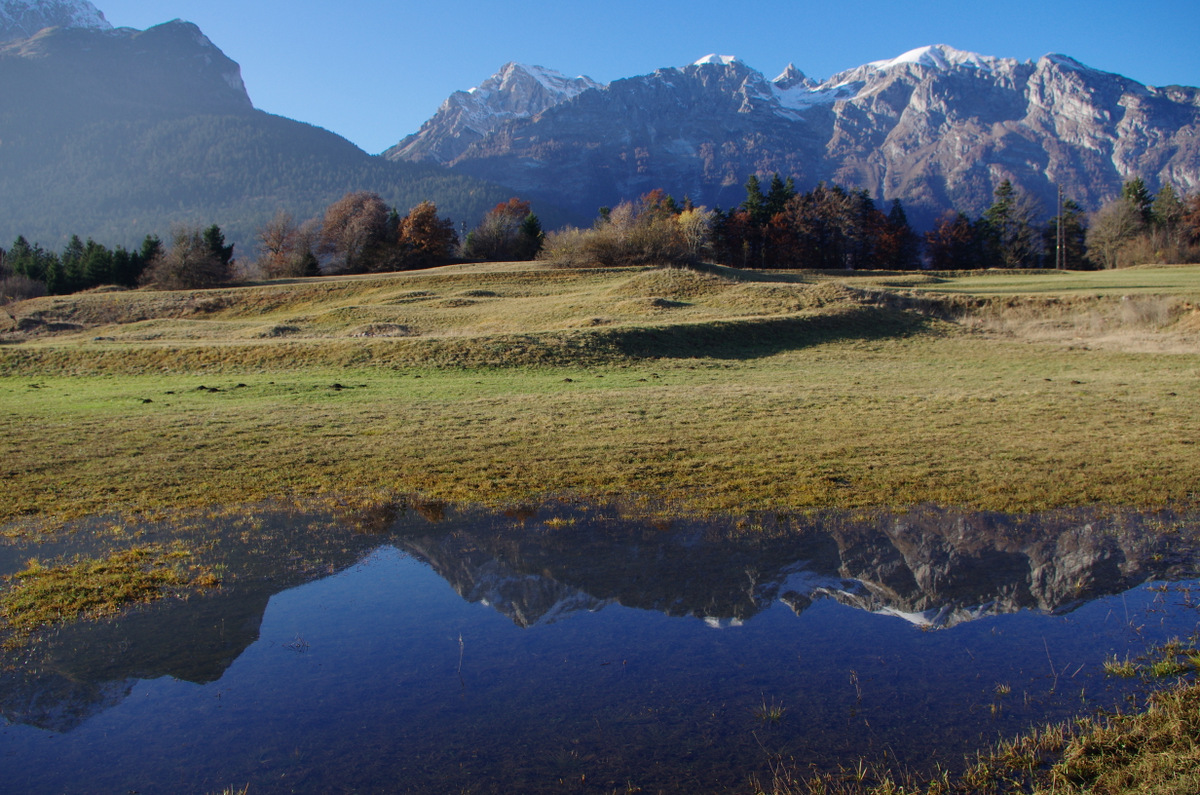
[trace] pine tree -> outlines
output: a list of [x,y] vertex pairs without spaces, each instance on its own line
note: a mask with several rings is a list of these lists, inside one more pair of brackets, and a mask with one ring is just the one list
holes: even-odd
[[995,190],[993,203],[985,212],[982,219],[991,256],[996,265],[1007,268],[1034,267],[1042,250],[1035,219],[1036,205],[1030,196],[1017,191],[1007,178]]
[[214,224],[203,231],[203,239],[208,251],[223,268],[230,273],[233,260],[234,244],[226,245],[224,234],[218,225]]
[[48,293],[52,295],[60,295],[69,292],[67,283],[61,263],[58,257],[53,257],[47,262],[45,272],[45,281]]
[[760,182],[757,176],[752,174],[745,183],[746,198],[741,207],[749,216],[752,223],[759,226],[765,224],[769,219],[766,198],[762,191]]
[[86,243],[82,259],[82,284],[78,287],[84,289],[101,285],[114,283],[114,263],[113,254],[105,247],[89,238]]
[[1165,249],[1169,251],[1168,256],[1174,259],[1178,258],[1182,244],[1181,226],[1185,213],[1185,206],[1169,182],[1161,188],[1155,198],[1151,207],[1151,226],[1153,233],[1153,244],[1156,249]]
[[545,237],[540,221],[536,215],[530,212],[522,222],[520,229],[521,252],[524,257],[531,260],[537,257],[544,245]]
[[73,234],[60,256],[61,274],[57,291],[51,291],[57,294],[63,294],[73,292],[83,286],[85,280],[83,272],[83,260],[85,249],[84,244],[78,236]]
[[881,235],[880,244],[880,266],[895,270],[905,270],[920,268],[920,239],[908,223],[906,213],[900,200],[894,199]]
[[1143,224],[1149,224],[1152,220],[1152,211],[1153,199],[1142,177],[1137,177],[1124,183],[1122,189],[1121,198],[1136,210],[1142,220]]
[[765,204],[765,213],[767,221],[784,211],[788,201],[796,194],[793,181],[790,176],[786,183],[781,179],[779,173],[774,173],[769,188],[764,200]]

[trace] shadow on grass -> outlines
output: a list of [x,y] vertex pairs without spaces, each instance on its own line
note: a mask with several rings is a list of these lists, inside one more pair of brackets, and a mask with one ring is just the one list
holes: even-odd
[[907,336],[927,330],[930,319],[912,313],[877,307],[857,306],[833,312],[810,315],[725,321],[655,327],[609,329],[594,333],[597,346],[618,356],[634,358],[683,358],[706,357],[722,359],[752,359],[826,343],[848,340],[872,340]]
[[168,345],[154,348],[79,346],[28,349],[18,345],[0,348],[0,375],[190,372],[205,373],[288,370],[305,367],[460,367],[595,366],[630,360],[712,358],[750,360],[830,342],[895,338],[928,331],[934,321],[916,312],[887,306],[852,305],[812,314],[654,326],[641,326],[458,338],[398,338],[280,341],[263,344],[241,342],[210,346]]

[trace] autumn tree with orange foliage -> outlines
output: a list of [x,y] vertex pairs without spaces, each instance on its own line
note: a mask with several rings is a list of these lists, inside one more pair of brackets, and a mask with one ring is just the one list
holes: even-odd
[[451,257],[457,242],[457,236],[451,220],[438,217],[436,204],[424,200],[399,221],[397,232],[397,245],[400,251],[399,261],[403,270],[429,267],[447,262]]
[[349,193],[326,209],[320,235],[320,252],[328,258],[327,271],[344,273],[383,272],[423,268],[443,264],[451,259],[457,243],[457,235],[450,220],[438,217],[436,205],[429,201],[423,201],[402,218],[394,208],[389,208],[377,194],[363,191]]

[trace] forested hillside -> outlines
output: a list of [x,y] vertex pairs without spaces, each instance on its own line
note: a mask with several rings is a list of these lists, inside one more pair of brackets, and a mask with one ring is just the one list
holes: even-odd
[[57,250],[74,234],[110,245],[135,246],[148,232],[164,236],[175,226],[219,224],[240,253],[249,255],[254,231],[281,209],[300,219],[311,217],[349,190],[371,190],[402,211],[430,198],[454,221],[472,224],[512,192],[432,165],[397,164],[369,155],[334,133],[254,109],[242,84],[238,65],[224,56],[194,25],[176,21],[142,32],[53,29],[0,48],[0,86],[10,100],[0,105],[0,246],[21,235]]

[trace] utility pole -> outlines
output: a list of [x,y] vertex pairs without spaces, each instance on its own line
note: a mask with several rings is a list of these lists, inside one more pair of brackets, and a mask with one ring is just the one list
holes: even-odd
[[1062,186],[1060,182],[1057,187],[1057,210],[1056,233],[1056,270],[1064,270],[1066,253],[1064,244],[1065,238],[1063,219],[1063,211],[1064,203]]

